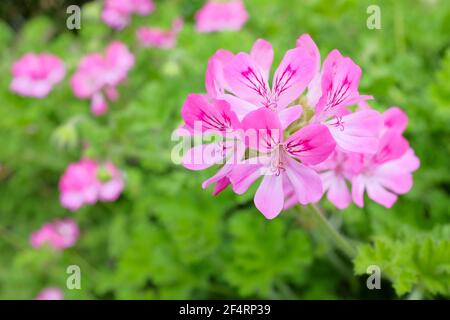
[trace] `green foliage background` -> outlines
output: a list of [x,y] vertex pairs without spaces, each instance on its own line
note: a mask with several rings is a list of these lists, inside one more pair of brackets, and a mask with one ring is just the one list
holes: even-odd
[[[157,9],[150,17],[134,17],[132,24],[121,32],[113,31],[99,20],[101,2],[95,1],[82,6],[82,29],[77,33],[66,30],[64,21],[41,15],[32,18],[17,31],[0,21],[0,298],[31,299],[45,286],[61,286],[67,299],[272,298],[302,299],[450,297],[450,181],[449,170],[450,148],[450,2],[445,0],[362,1],[352,0],[325,1],[265,0],[244,0],[251,18],[242,31],[198,35],[193,28],[193,15],[203,2],[199,0],[156,1]],[[363,69],[361,92],[375,95],[374,107],[381,111],[392,105],[403,107],[410,119],[406,135],[421,160],[421,167],[414,175],[415,187],[389,210],[367,200],[364,210],[354,206],[339,212],[324,200],[323,204],[334,224],[360,244],[358,256],[352,263],[334,249],[333,244],[317,227],[306,207],[286,212],[272,222],[267,220],[253,207],[251,194],[236,196],[230,190],[214,198],[199,186],[212,172],[190,172],[171,163],[171,132],[180,122],[179,110],[188,92],[204,92],[204,76],[207,60],[218,48],[225,48],[235,52],[249,50],[254,40],[261,37],[274,43],[277,64],[285,50],[294,46],[297,36],[309,32],[321,50],[322,58],[334,47],[354,59]],[[67,83],[81,57],[88,52],[101,51],[113,38],[125,42],[136,54],[136,64],[125,83],[119,87],[121,97],[104,117],[94,118],[89,111],[89,102],[75,99]],[[72,214],[61,207],[58,200],[58,180],[68,163],[79,160],[82,155],[111,160],[126,173],[126,187],[119,201],[86,207]],[[68,76],[47,98],[40,100],[16,96],[9,91],[11,64],[27,51],[48,51],[59,55],[69,68]],[[48,220],[70,216],[80,224],[81,236],[76,246],[60,253],[47,249],[33,250],[28,243],[28,235]],[[143,25],[168,27],[175,15],[182,15],[187,22],[173,50],[143,49],[138,47],[134,34],[136,27]],[[380,265],[384,278],[381,291],[366,289],[366,268],[372,264]],[[82,290],[65,290],[67,265],[78,264],[82,271]],[[382,30],[370,30],[366,27],[367,7],[372,4],[381,7]]]

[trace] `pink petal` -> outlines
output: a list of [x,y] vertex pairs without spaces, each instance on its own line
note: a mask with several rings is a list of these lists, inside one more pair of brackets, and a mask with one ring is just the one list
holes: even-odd
[[256,105],[230,94],[223,94],[220,98],[226,101],[230,104],[231,111],[235,113],[239,120],[242,120],[249,112],[257,110],[259,108]]
[[283,132],[281,123],[276,114],[268,109],[263,107],[255,111],[250,112],[242,121],[242,127],[245,131],[245,142],[250,148],[264,152],[270,151],[282,141],[283,137]]
[[298,105],[297,105],[283,109],[277,113],[280,121],[282,125],[282,128],[285,129],[291,124],[295,121],[299,119],[302,113],[302,106]]
[[272,85],[272,93],[278,98],[277,103],[277,108],[282,109],[299,97],[310,82],[314,76],[315,66],[316,62],[306,49],[300,47],[294,49],[288,50],[274,74],[274,79]]
[[345,181],[344,177],[334,175],[334,176],[328,189],[327,196],[328,200],[334,204],[338,209],[343,209],[347,207],[351,202],[351,195],[347,185]]
[[369,181],[367,184],[367,191],[369,198],[378,203],[388,208],[392,207],[392,205],[396,202],[397,198],[397,196],[383,188],[381,185],[374,181]]
[[273,61],[274,55],[273,49],[271,43],[267,41],[262,39],[258,39],[254,44],[251,50],[250,55],[254,60],[260,67],[262,71],[265,78],[268,79],[269,74],[271,66]]
[[304,33],[306,34],[302,34],[297,40],[296,43],[297,47],[299,47],[303,48],[307,51],[309,55],[313,57],[315,62],[315,68],[314,72],[319,74],[320,68],[320,53],[317,46],[313,40],[310,36],[311,35]]
[[330,116],[335,115],[340,108],[357,103],[362,100],[370,98],[364,96],[360,96],[358,92],[359,81],[361,74],[361,68],[353,62],[350,58],[344,57],[335,48],[328,56],[324,62],[322,73],[322,81],[321,86],[322,95],[318,102],[316,110],[317,115],[321,114]]
[[353,201],[357,206],[362,207],[364,206],[364,197],[365,181],[364,176],[360,175],[358,175],[352,178],[352,197]]
[[224,155],[222,152],[222,146],[218,143],[212,143],[210,144],[204,144],[196,146],[188,150],[182,159],[182,163],[185,168],[192,170],[203,170],[212,166],[212,165],[219,164],[224,162]]
[[406,128],[408,122],[408,118],[405,112],[403,112],[400,108],[396,107],[391,107],[383,113],[384,125],[390,129],[393,130],[400,132],[398,133],[403,133],[403,132]]
[[375,161],[379,163],[387,162],[399,158],[406,153],[409,148],[409,143],[398,131],[394,130],[385,131],[379,142],[378,150],[375,156]]
[[290,136],[285,143],[285,148],[288,153],[294,157],[299,158],[304,164],[312,165],[320,163],[328,158],[335,148],[335,143],[326,126],[319,124],[311,124],[302,128]]
[[188,128],[193,130],[203,132],[211,130],[223,133],[236,128],[240,127],[239,121],[235,113],[231,111],[229,103],[223,100],[217,100],[213,99],[210,103],[206,96],[198,94],[190,94],[187,98],[182,108],[181,113],[184,120]]
[[108,105],[106,101],[101,93],[97,93],[92,97],[91,104],[91,111],[94,115],[99,116],[105,114],[108,110]]
[[220,98],[227,86],[224,76],[224,66],[232,59],[234,55],[230,52],[224,49],[220,49],[209,59],[205,79],[205,84],[207,92],[210,97],[216,98]]
[[285,169],[286,169],[285,173],[294,189],[299,203],[304,205],[309,203],[313,203],[319,201],[322,196],[323,192],[321,180],[319,175],[312,169],[307,167],[288,157],[285,158],[287,163]]
[[233,187],[233,191],[238,194],[242,194],[246,192],[251,185],[260,177],[261,173],[261,169],[264,163],[270,161],[270,158],[266,157],[262,157],[258,158],[251,158],[244,161],[240,164],[234,165],[229,177]]
[[348,152],[365,153],[374,153],[378,150],[379,135],[383,121],[381,116],[378,112],[371,110],[366,110],[362,111],[358,111],[342,117],[333,119],[327,122],[330,131],[338,146]]
[[283,209],[284,201],[284,197],[282,180],[282,176],[272,175],[266,175],[263,179],[255,194],[254,201],[255,205],[263,214],[267,219],[272,219],[276,217]]
[[246,53],[241,52],[234,57],[224,68],[224,77],[229,86],[232,93],[241,98],[259,106],[263,106],[270,96],[270,90],[265,72],[256,62],[251,56]]

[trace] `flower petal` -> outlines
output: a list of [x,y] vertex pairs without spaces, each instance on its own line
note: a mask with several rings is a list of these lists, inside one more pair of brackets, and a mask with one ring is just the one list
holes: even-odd
[[231,111],[229,103],[223,100],[218,100],[214,99],[210,103],[206,96],[198,94],[190,94],[187,98],[182,108],[181,113],[186,125],[189,129],[204,132],[208,130],[211,130],[223,133],[240,127],[239,121],[235,113]]
[[293,159],[286,157],[286,161],[287,163],[285,169],[286,169],[285,173],[287,176],[291,184],[295,190],[299,203],[304,205],[309,203],[313,203],[319,201],[322,196],[323,192],[322,185],[320,177],[314,170],[303,165]]
[[231,92],[240,98],[250,102],[258,106],[264,106],[264,104],[270,96],[270,90],[265,72],[251,56],[246,53],[241,52],[234,57],[224,68],[224,77],[230,88]]
[[262,152],[269,152],[283,140],[283,132],[281,123],[276,114],[268,109],[263,107],[255,111],[250,112],[242,121],[242,127],[245,131],[245,139],[246,145],[255,150],[258,150]]
[[220,98],[227,86],[224,76],[224,66],[232,59],[234,55],[229,51],[223,49],[219,49],[209,60],[205,77],[205,82],[206,90],[209,96],[215,98]]
[[396,201],[398,197],[394,194],[388,191],[384,188],[378,183],[376,181],[370,180],[367,184],[367,191],[369,198],[387,208],[391,208]]
[[277,113],[280,121],[282,125],[282,128],[285,129],[291,124],[298,119],[299,119],[302,113],[302,106],[298,105],[290,107],[284,109]]
[[274,55],[273,49],[271,43],[263,39],[259,39],[255,41],[255,42],[251,50],[250,55],[254,60],[260,67],[262,71],[265,78],[268,79],[269,74],[271,66],[273,61]]
[[347,185],[345,181],[344,177],[336,175],[335,174],[328,189],[327,196],[328,200],[334,204],[338,209],[345,209],[351,202],[351,195]]
[[202,144],[194,147],[188,150],[182,159],[182,163],[185,168],[192,170],[203,170],[210,167],[215,164],[219,164],[224,162],[224,155],[221,151],[222,147],[219,143],[212,143],[210,144]]
[[308,51],[305,48],[299,47],[287,51],[275,73],[272,85],[272,92],[277,98],[277,108],[282,109],[299,97],[310,82],[314,76],[315,68],[316,63],[314,57],[310,55]]
[[316,111],[316,115],[321,115],[332,116],[336,114],[340,108],[357,103],[362,100],[370,98],[365,96],[360,96],[358,91],[359,81],[361,74],[361,68],[357,65],[349,58],[342,56],[339,51],[335,49],[327,56],[324,62],[322,72],[322,78],[321,87],[322,95],[317,104]]
[[383,113],[384,125],[389,128],[389,129],[398,131],[399,133],[403,133],[403,132],[406,128],[408,122],[408,118],[405,112],[403,112],[400,108],[396,107],[391,107]]
[[336,145],[326,126],[319,124],[311,124],[302,128],[290,136],[285,143],[285,150],[292,156],[298,158],[304,163],[310,165],[317,164],[327,159],[334,150]]
[[284,197],[282,180],[282,176],[272,175],[266,175],[263,179],[255,194],[254,201],[255,205],[263,214],[267,219],[272,219],[276,217],[283,209],[284,201]]
[[339,118],[336,118],[327,122],[331,134],[339,147],[349,152],[364,153],[369,153],[373,154],[377,151],[379,139],[379,134],[382,127],[383,120],[380,114],[373,110],[366,110],[362,111],[358,111]]

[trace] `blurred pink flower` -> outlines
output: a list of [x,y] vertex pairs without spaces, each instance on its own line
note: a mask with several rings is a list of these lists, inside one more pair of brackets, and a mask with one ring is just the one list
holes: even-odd
[[195,14],[196,30],[199,32],[230,31],[236,31],[241,29],[248,19],[248,14],[242,0],[228,0],[226,1],[210,0]]
[[158,28],[150,27],[142,27],[138,29],[136,33],[138,40],[143,47],[152,47],[166,49],[172,48],[175,46],[178,34],[181,30],[183,26],[183,20],[180,18],[176,18],[173,22],[170,30],[163,30]]
[[47,96],[55,84],[59,83],[64,78],[65,72],[65,67],[62,61],[57,56],[46,53],[39,54],[27,53],[12,65],[12,72],[13,78],[11,84],[11,90],[21,95],[39,98]]
[[114,41],[106,48],[104,55],[97,53],[88,54],[82,58],[75,73],[71,78],[70,83],[75,96],[82,99],[91,98],[91,111],[96,115],[104,114],[108,109],[107,99],[113,101],[118,98],[118,94],[116,86],[126,79],[128,72],[134,64],[134,56],[122,42]]
[[103,165],[100,165],[92,159],[82,159],[80,162],[70,164],[61,178],[59,183],[60,195],[60,199],[62,206],[72,211],[75,211],[85,204],[93,204],[100,200],[103,201],[114,201],[118,198],[124,187],[124,181],[121,173],[112,163],[108,162]]
[[54,287],[49,287],[44,289],[36,296],[35,300],[63,300],[63,293],[61,289]]
[[31,235],[30,239],[31,245],[35,248],[41,247],[46,244],[52,247],[57,250],[62,250],[73,246],[77,240],[79,235],[79,230],[77,225],[75,221],[71,219],[62,219],[60,220],[56,220],[50,223],[45,224],[38,230]]
[[106,0],[102,13],[102,18],[104,22],[113,28],[118,29],[122,29],[128,25],[130,21],[132,14],[147,15],[154,11],[155,7],[153,0]]

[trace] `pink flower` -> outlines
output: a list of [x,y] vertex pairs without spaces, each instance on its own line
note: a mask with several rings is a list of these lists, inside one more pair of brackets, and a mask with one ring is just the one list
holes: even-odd
[[261,108],[249,113],[244,119],[242,125],[245,130],[258,130],[256,143],[248,145],[252,149],[256,148],[263,154],[255,158],[250,158],[234,166],[230,176],[230,180],[236,193],[241,194],[245,192],[260,175],[264,177],[255,195],[254,200],[256,207],[269,219],[275,218],[283,209],[285,200],[291,188],[294,192],[298,203],[305,204],[316,202],[321,198],[323,192],[322,185],[319,175],[309,166],[317,164],[325,160],[335,148],[335,144],[326,127],[319,124],[312,124],[302,128],[294,133],[284,140],[282,125],[276,114],[265,108]]
[[103,165],[99,165],[94,160],[88,159],[83,159],[79,162],[70,164],[61,178],[59,183],[60,195],[60,199],[62,206],[72,211],[75,211],[85,204],[95,204],[98,200],[105,201],[116,201],[124,187],[124,181],[121,173],[114,165],[109,162]]
[[115,87],[126,79],[128,72],[134,64],[134,56],[125,45],[115,40],[106,48],[104,56],[98,53],[89,54],[82,58],[75,73],[72,77],[70,83],[75,96],[82,99],[91,98],[91,111],[96,115],[104,114],[108,109],[107,99],[113,101],[118,98],[118,93]]
[[384,127],[378,150],[375,154],[361,154],[353,164],[356,172],[352,179],[352,196],[353,200],[358,206],[363,207],[364,203],[363,191],[367,190],[368,197],[374,201],[388,208],[389,208],[397,201],[397,196],[409,192],[413,184],[412,173],[419,168],[420,162],[406,140],[402,135],[407,119],[406,115],[397,108],[390,108],[383,114],[384,120]]
[[196,30],[199,32],[204,32],[227,31],[225,30],[234,31],[240,30],[246,22],[248,18],[248,14],[242,1],[240,0],[219,1],[215,0],[210,0],[195,14]]
[[219,141],[197,145],[187,151],[182,159],[183,166],[191,170],[203,170],[217,164],[224,164],[224,166],[212,177],[204,182],[202,186],[206,189],[210,184],[216,183],[213,193],[215,195],[219,193],[229,185],[228,175],[231,171],[234,164],[242,159],[245,148],[235,131],[241,127],[241,124],[227,102],[222,100],[215,100],[209,101],[207,97],[199,94],[191,94],[187,98],[181,112],[185,123],[184,128],[189,134],[193,136],[205,134],[206,136],[217,134],[223,137]]
[[316,75],[309,85],[307,97],[308,104],[314,108],[315,114],[310,123],[322,123],[328,127],[338,146],[344,150],[349,152],[372,153],[376,152],[378,145],[378,139],[382,125],[382,119],[379,113],[370,109],[353,112],[348,111],[347,107],[357,104],[372,97],[359,94],[358,89],[361,70],[350,58],[342,56],[338,50],[332,50],[325,60],[320,72],[320,52],[310,36],[304,33],[297,41],[297,47],[303,48],[309,52],[312,57],[316,58]]
[[132,14],[147,15],[154,11],[155,6],[152,0],[106,0],[105,3],[102,14],[102,18],[104,22],[113,28],[118,29],[122,29],[128,25],[130,21]]
[[36,296],[35,300],[63,300],[63,293],[61,289],[54,287],[49,287],[44,289]]
[[136,33],[138,40],[143,47],[152,47],[166,49],[172,48],[175,46],[178,34],[181,30],[183,26],[183,21],[180,17],[174,20],[174,21],[170,30],[163,30],[158,28],[148,27],[142,27],[138,29]]
[[62,250],[73,246],[76,242],[78,238],[79,234],[79,230],[77,225],[75,221],[71,219],[64,219],[60,220],[56,220],[51,223],[44,224],[41,228],[32,234],[30,238],[31,245],[35,248],[38,248],[46,244],[52,247],[57,250]]
[[26,96],[40,98],[47,96],[54,86],[64,78],[65,72],[65,67],[62,61],[57,56],[46,53],[39,54],[27,53],[12,65],[12,72],[13,78],[11,84],[11,90],[21,95]]
[[288,50],[274,74],[272,86],[269,86],[268,80],[274,54],[271,43],[259,38],[254,44],[250,54],[242,52],[235,55],[225,50],[220,50],[209,60],[206,76],[206,87],[209,95],[216,98],[225,100],[230,103],[232,109],[241,119],[249,113],[262,107],[267,108],[277,113],[284,128],[300,117],[303,108],[299,105],[291,105],[302,93],[314,76],[316,60],[310,55],[308,51],[301,47]]

